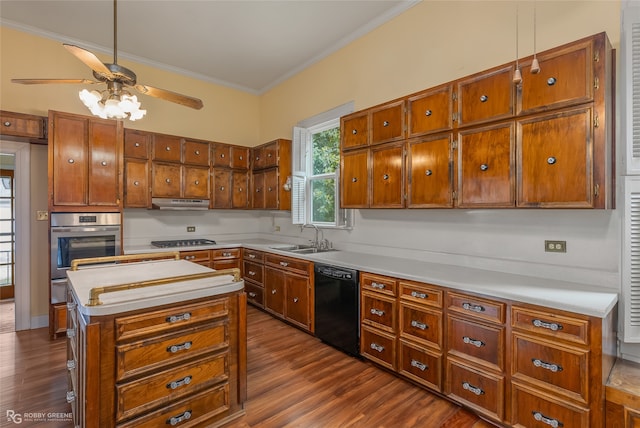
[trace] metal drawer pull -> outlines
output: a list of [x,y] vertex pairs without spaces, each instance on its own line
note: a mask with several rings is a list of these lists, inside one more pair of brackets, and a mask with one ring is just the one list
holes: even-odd
[[535,420],[541,422],[550,426],[556,428],[564,426],[565,425],[561,422],[555,419],[550,418],[545,416],[541,413],[537,411],[532,411],[533,416]]
[[290,264],[287,262],[286,262],[281,261],[279,264],[284,267],[286,267]]
[[536,327],[542,328],[549,329],[553,331],[558,331],[563,329],[563,328],[562,324],[556,323],[550,323],[537,319],[532,320],[532,324]]
[[68,391],[66,394],[66,399],[67,403],[71,403],[75,401],[75,393],[72,391]]
[[256,255],[254,254],[249,254],[248,257],[252,259],[255,259],[256,257]]
[[256,272],[254,271],[248,271],[248,274],[251,276],[255,276],[256,274]]
[[433,174],[432,170],[429,169],[425,171],[425,173],[427,176],[431,176]]
[[75,360],[67,360],[67,361],[66,365],[68,370],[70,371],[76,368],[76,364]]
[[547,79],[547,85],[550,86],[554,86],[557,81],[557,79],[553,77],[551,77]]
[[532,359],[532,362],[534,366],[548,370],[554,373],[560,372],[563,371],[563,367],[556,364],[554,364],[545,362],[539,359]]
[[466,344],[470,344],[479,348],[486,345],[485,343],[479,340],[476,340],[471,338],[467,336],[463,336],[463,342]]
[[415,367],[422,371],[424,371],[429,368],[428,367],[427,365],[418,361],[414,359],[412,359],[411,362],[411,366],[414,367]]
[[249,296],[250,298],[254,298],[258,295],[254,292],[249,292]]
[[188,312],[184,312],[186,313],[176,315],[172,315],[166,318],[166,322],[171,323],[173,323],[181,321],[187,321],[191,318],[192,314]]
[[489,168],[487,164],[481,164],[480,166],[480,170],[483,171],[489,170],[487,169]]
[[488,96],[486,95],[481,95],[480,97],[480,101],[483,103],[487,101],[488,101]]
[[465,303],[461,304],[463,309],[475,312],[484,312],[485,310],[485,308],[483,306],[479,305],[477,305],[465,302]]
[[232,253],[228,252],[224,252],[223,251],[222,256],[227,257],[233,256],[232,255]]
[[389,126],[389,122],[388,121],[384,121],[383,124],[384,128],[385,127]]
[[547,159],[547,163],[550,165],[552,165],[556,163],[557,161],[555,157],[550,157]]
[[72,338],[76,336],[76,332],[75,329],[67,329],[66,333],[68,338]]
[[380,283],[372,282],[371,285],[371,287],[377,289],[381,289],[379,290],[385,289],[385,285]]
[[174,353],[184,350],[189,350],[192,346],[192,341],[188,341],[181,344],[173,345],[167,347],[167,352]]
[[169,425],[174,426],[178,424],[191,418],[192,414],[192,410],[188,410],[183,413],[179,415],[174,416],[166,420],[166,424]]
[[428,327],[429,326],[425,324],[415,320],[412,320],[411,322],[411,326],[422,330],[426,330]]
[[381,310],[373,308],[371,308],[370,311],[371,314],[379,316],[383,316],[385,312]]
[[430,110],[426,110],[425,114],[426,116],[430,116],[432,115],[432,111]]
[[166,388],[174,390],[182,386],[190,384],[193,376],[189,375],[187,376],[186,376],[182,379],[176,380],[171,382],[166,385]]
[[486,393],[480,388],[474,386],[467,382],[463,382],[462,384],[463,388],[464,389],[469,391],[478,396],[483,395]]
[[423,299],[425,299],[429,296],[425,293],[421,293],[416,291],[412,291],[411,294],[412,297]]
[[384,346],[375,343],[371,343],[370,348],[380,353],[384,351]]

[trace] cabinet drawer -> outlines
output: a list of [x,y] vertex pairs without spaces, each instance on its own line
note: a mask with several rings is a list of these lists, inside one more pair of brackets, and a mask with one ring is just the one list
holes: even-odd
[[452,396],[456,400],[466,404],[478,411],[495,419],[502,420],[504,413],[504,377],[490,374],[480,371],[449,359],[447,363],[447,371],[448,379],[446,383],[445,393]]
[[227,352],[205,360],[199,360],[193,363],[163,371],[131,382],[116,386],[117,406],[116,419],[120,421],[157,407],[217,383],[228,380],[229,375],[228,370],[229,364]]
[[233,146],[231,148],[231,167],[238,169],[245,169],[245,170],[249,168],[249,149],[245,147]]
[[400,296],[402,300],[404,300],[435,307],[442,308],[443,302],[443,291],[434,287],[431,287],[426,284],[401,281],[399,282],[400,290]]
[[486,72],[472,76],[459,82],[457,87],[458,97],[458,120],[460,126],[511,117],[514,112],[514,90],[513,77],[514,67],[510,65],[503,68]]
[[245,282],[245,289],[247,296],[248,301],[253,304],[260,307],[264,307],[264,290],[261,286],[254,284],[250,282]]
[[442,345],[442,315],[441,311],[436,311],[407,304],[401,302],[400,321],[400,336],[413,340],[441,349]]
[[208,262],[210,259],[210,254],[209,250],[198,250],[194,251],[188,251],[180,252],[180,257],[181,259],[193,262]]
[[558,346],[557,344],[523,336],[518,333],[513,333],[512,378],[527,381],[541,387],[549,389],[555,394],[563,394],[584,404],[589,403],[588,382],[590,378],[589,355],[588,351]]
[[0,128],[0,135],[9,135],[21,137],[41,138],[45,138],[45,121],[43,117],[34,116],[25,114],[1,111],[0,114],[0,122],[2,125]]
[[442,354],[413,344],[400,339],[400,347],[398,357],[398,369],[400,374],[409,378],[429,388],[440,392],[442,387]]
[[392,370],[395,370],[396,366],[396,338],[392,335],[362,325],[361,334],[361,352],[363,356],[379,364]]
[[242,252],[243,256],[243,259],[252,261],[258,263],[263,263],[264,261],[264,254],[263,252],[245,248],[244,247]]
[[144,314],[115,318],[116,336],[116,340],[121,341],[171,330],[186,327],[220,318],[227,317],[229,312],[228,299],[217,300],[217,301],[180,306],[169,309],[150,312],[145,312]]
[[376,294],[363,292],[362,295],[361,314],[362,318],[362,322],[391,332],[395,332],[396,324],[396,303],[394,299]]
[[212,148],[212,162],[214,167],[229,167],[231,162],[231,146],[226,144],[216,143]]
[[244,279],[261,284],[263,283],[264,270],[264,266],[253,262],[245,261],[244,264]]
[[125,129],[124,146],[124,156],[142,159],[148,159],[150,147],[150,134],[145,132],[131,130],[129,129]]
[[181,162],[181,155],[182,139],[178,137],[175,137],[158,134],[153,134],[153,145],[152,143],[153,150],[152,159],[171,162]]
[[221,270],[235,268],[241,269],[241,264],[239,259],[222,259],[220,260],[214,260],[210,262],[210,267],[213,269],[217,270]]
[[229,249],[219,249],[211,250],[211,258],[214,260],[228,259],[232,259],[239,258],[241,252],[239,248],[233,248]]
[[189,164],[207,166],[209,165],[209,144],[205,142],[188,141],[184,141],[183,146],[184,153],[183,154],[183,163]]
[[472,317],[498,323],[503,323],[505,314],[505,304],[498,302],[451,292],[447,292],[447,306],[449,311],[460,313]]
[[532,333],[573,342],[585,345],[589,344],[589,321],[584,319],[580,319],[561,315],[556,313],[537,310],[531,310],[524,308],[514,306],[512,309],[512,326],[515,328],[528,331]]
[[361,273],[361,286],[363,290],[369,290],[393,296],[397,296],[397,281],[393,278],[370,274],[366,273]]
[[405,133],[405,105],[404,100],[401,101],[393,102],[372,110],[371,115],[371,145],[404,139]]
[[312,269],[312,263],[299,259],[285,257],[273,254],[266,254],[265,259],[265,264],[271,265],[281,269],[301,274],[308,276]]
[[438,132],[451,129],[453,112],[452,105],[452,85],[448,85],[438,88],[434,88],[413,96],[408,99],[408,137],[410,138],[429,133]]
[[229,392],[229,384],[225,384],[212,388],[187,398],[180,402],[163,408],[148,415],[116,426],[119,428],[153,428],[178,425],[182,427],[205,426],[211,425],[211,419],[223,412],[227,411],[230,407]]
[[368,111],[363,113],[359,113],[341,118],[341,150],[347,150],[353,148],[364,147],[368,145],[369,117]]
[[467,359],[469,358],[494,370],[502,371],[504,367],[505,342],[504,329],[505,328],[481,324],[473,320],[468,320],[452,316],[448,316],[448,329],[447,346],[450,353],[459,355],[463,358]]
[[560,401],[552,395],[546,395],[534,390],[531,390],[515,383],[512,387],[512,422],[514,427],[525,428],[548,428],[551,426],[570,428],[585,428],[589,426],[589,411],[585,409],[567,404]]
[[229,334],[227,320],[213,324],[164,335],[148,340],[142,340],[128,344],[116,346],[117,379],[121,380],[140,373],[154,370],[163,365],[198,356],[226,348],[228,344]]

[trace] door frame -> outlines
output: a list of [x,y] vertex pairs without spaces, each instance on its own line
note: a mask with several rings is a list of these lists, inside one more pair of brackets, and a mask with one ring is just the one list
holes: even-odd
[[30,212],[30,144],[0,140],[1,151],[15,156],[15,172],[14,176],[16,193],[15,206],[16,223],[15,230],[16,241],[15,248],[15,277],[14,281],[15,291],[15,331],[31,329],[31,310],[30,293],[31,289],[30,262],[30,250],[31,244],[30,221],[31,217]]

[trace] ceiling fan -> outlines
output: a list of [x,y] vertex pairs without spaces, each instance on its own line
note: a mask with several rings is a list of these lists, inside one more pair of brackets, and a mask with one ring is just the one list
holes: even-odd
[[69,44],[62,44],[67,50],[91,69],[96,80],[82,79],[11,79],[13,83],[28,84],[99,84],[106,83],[107,88],[102,91],[83,89],[80,93],[80,98],[93,114],[105,118],[123,118],[127,117],[131,120],[136,120],[141,118],[146,114],[146,110],[141,110],[136,96],[131,94],[128,89],[132,88],[139,93],[144,94],[179,104],[195,109],[201,109],[204,105],[200,99],[154,87],[137,83],[137,76],[133,71],[117,64],[117,0],[114,0],[114,44],[113,63],[104,63],[93,53],[80,47]]

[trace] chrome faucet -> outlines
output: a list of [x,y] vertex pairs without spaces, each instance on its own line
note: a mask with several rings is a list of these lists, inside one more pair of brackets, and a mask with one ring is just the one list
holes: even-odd
[[[313,247],[319,250],[324,250],[329,249],[330,245],[329,241],[326,239],[324,237],[323,231],[318,228],[315,224],[302,224],[301,229],[309,227],[313,227],[315,230],[315,240],[312,241],[311,244]],[[319,239],[319,232],[322,237],[322,239]]]

